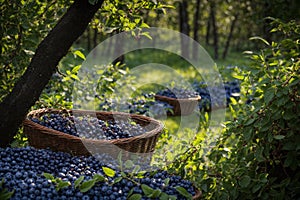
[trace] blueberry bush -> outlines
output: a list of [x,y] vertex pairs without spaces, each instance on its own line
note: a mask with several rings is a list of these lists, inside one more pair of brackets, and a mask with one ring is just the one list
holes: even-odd
[[174,162],[170,169],[178,172],[196,182],[203,191],[205,199],[299,199],[300,175],[299,165],[300,155],[299,117],[300,105],[300,95],[299,52],[300,26],[294,21],[284,23],[277,19],[272,19],[272,32],[277,40],[270,43],[259,37],[255,37],[267,46],[258,53],[248,52],[253,64],[247,67],[235,68],[232,72],[233,77],[240,79],[241,83],[241,98],[230,105],[231,120],[225,123],[225,127],[215,147],[211,149],[207,156],[203,156],[202,136],[199,136],[190,146],[189,150],[180,156],[178,160]]

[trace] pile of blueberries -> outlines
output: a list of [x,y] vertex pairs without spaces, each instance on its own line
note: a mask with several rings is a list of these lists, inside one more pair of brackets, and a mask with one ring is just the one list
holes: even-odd
[[87,116],[79,116],[81,117],[66,115],[68,114],[51,114],[46,114],[38,118],[34,118],[36,117],[31,118],[32,121],[46,127],[75,136],[83,138],[93,139],[97,139],[99,140],[103,139],[108,140],[126,138],[132,137],[143,134],[148,131],[143,127],[139,124],[132,121],[126,120],[110,120],[104,121],[95,117]]
[[[142,178],[136,178],[132,179],[123,178],[119,182],[112,184],[113,180],[117,177],[121,177],[121,172],[116,169],[112,166],[105,165],[101,160],[94,157],[78,157],[62,152],[55,152],[45,149],[35,149],[31,147],[23,148],[0,148],[0,179],[4,179],[4,184],[1,189],[5,188],[12,193],[13,190],[12,200],[27,199],[34,199],[38,200],[47,199],[58,199],[62,200],[67,199],[79,200],[100,199],[109,199],[126,200],[130,191],[133,190],[133,194],[139,194],[144,195],[140,184],[145,184],[154,189],[159,189],[167,194],[177,196],[177,199],[185,199],[174,187],[181,186],[192,195],[195,196],[195,190],[191,182],[183,179],[179,176],[170,175],[165,171],[156,171],[156,173],[146,172]],[[106,177],[106,181],[96,183],[92,188],[87,191],[83,192],[74,187],[75,182],[80,176],[84,176],[84,181],[91,180],[96,173]],[[56,185],[44,176],[44,173],[49,173],[63,181],[69,181],[71,185],[63,188],[58,191]],[[103,170],[103,166],[111,168],[116,172],[114,177],[108,177]],[[165,179],[169,179],[168,185],[165,185]],[[141,199],[149,199],[145,197]]]

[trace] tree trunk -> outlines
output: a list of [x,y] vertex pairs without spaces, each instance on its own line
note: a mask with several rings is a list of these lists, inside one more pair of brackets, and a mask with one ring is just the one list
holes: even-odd
[[212,26],[213,30],[211,31],[213,31],[214,47],[214,58],[217,59],[219,58],[218,51],[218,31],[216,22],[216,18],[215,14],[216,10],[216,5],[214,1],[213,0],[210,4],[211,14]]
[[207,24],[206,35],[205,39],[207,47],[209,44],[210,46],[210,39],[211,25],[211,11],[210,14],[207,20]]
[[8,146],[13,140],[13,138],[28,111],[35,103],[38,99],[43,89],[51,78],[52,74],[56,71],[58,63],[67,53],[69,49],[74,42],[84,31],[96,12],[102,4],[104,0],[99,0],[97,4],[93,5],[89,4],[87,0],[77,0],[72,4],[68,10],[46,37],[39,45],[26,71],[16,84],[11,93],[7,95],[0,105],[0,146],[3,147]]
[[229,34],[227,38],[227,39],[223,53],[222,58],[223,59],[225,59],[227,55],[230,44],[230,42],[232,38],[233,33],[235,26],[236,20],[237,22],[238,15],[237,13],[234,17],[234,19],[232,21]]
[[[234,47],[235,51],[240,51],[242,49],[241,44],[242,42],[243,44],[243,42],[242,38],[244,37],[239,37],[235,39],[236,43],[235,41],[235,46]],[[241,31],[241,26],[238,25],[237,28],[237,32],[240,33]]]
[[[105,52],[106,57],[107,56],[111,55],[112,51],[111,53],[113,47],[114,47],[113,39],[110,39],[109,42],[108,49],[107,47],[107,52]],[[114,36],[114,32],[110,32],[112,33],[109,33],[109,38],[112,38]]]
[[[114,45],[114,50],[116,54],[117,55],[121,54],[122,51],[123,53],[123,48],[124,42],[123,44],[123,39],[119,37],[116,37],[115,46]],[[112,62],[113,66],[114,65],[118,64],[116,63],[123,64],[125,63],[125,58],[124,54],[122,55],[121,55]],[[121,32],[119,31],[117,31],[117,34]]]
[[93,50],[93,54],[92,54],[94,58],[97,57],[97,49],[98,48],[94,49],[97,45],[98,32],[97,28],[94,28],[93,31],[93,47],[91,47],[95,50]]
[[91,46],[91,32],[90,27],[87,27],[87,48],[88,52],[91,51],[92,47]]
[[98,32],[97,28],[94,28],[93,42],[93,47],[94,49],[97,45]]
[[[189,28],[188,19],[187,5],[188,6],[187,0],[183,0],[179,5],[180,23],[180,32],[188,36],[189,36],[190,26]],[[181,55],[185,58],[189,58],[189,45],[188,40],[182,37],[181,40]]]
[[[199,42],[198,39],[199,41],[198,36],[199,24],[200,4],[201,0],[197,0],[196,3],[196,8],[194,16],[194,26],[193,37],[194,37],[193,39],[197,42]],[[195,59],[197,58],[198,50],[196,43],[194,43],[193,50],[193,58]]]
[[264,10],[263,17],[265,20],[263,22],[263,29],[264,39],[266,40],[270,43],[272,42],[270,30],[271,30],[269,24],[270,24],[272,20],[268,19],[265,19],[270,15],[272,7],[271,3],[272,1],[271,2],[265,1],[263,5],[264,6]]

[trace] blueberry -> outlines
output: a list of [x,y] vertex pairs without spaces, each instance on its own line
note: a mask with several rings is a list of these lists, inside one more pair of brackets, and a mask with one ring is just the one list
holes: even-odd
[[84,195],[83,197],[82,195],[82,200],[90,200],[90,197],[88,195]]
[[83,194],[81,192],[77,192],[76,195],[76,197],[83,197]]
[[16,178],[19,179],[23,176],[21,172],[17,172],[15,175]]

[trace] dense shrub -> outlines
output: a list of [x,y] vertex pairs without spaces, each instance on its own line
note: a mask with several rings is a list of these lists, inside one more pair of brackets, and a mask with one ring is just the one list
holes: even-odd
[[234,120],[226,124],[226,129],[220,139],[216,148],[214,148],[209,157],[213,164],[208,170],[209,174],[213,173],[217,176],[207,178],[203,183],[208,184],[207,195],[211,196],[215,199],[253,199],[257,198],[264,199],[294,199],[300,196],[300,169],[300,125],[300,89],[299,85],[300,77],[299,71],[300,43],[300,26],[293,21],[285,24],[278,20],[273,19],[272,25],[275,27],[270,31],[278,34],[282,39],[278,41],[270,43],[260,37],[255,37],[263,42],[268,46],[257,54],[250,52],[253,64],[240,70],[244,95],[248,97],[252,95],[253,101],[249,104],[245,104],[245,101],[238,102],[233,108]]
[[[243,67],[233,67],[231,76],[241,80],[241,97],[238,101],[233,99],[228,111],[231,116],[230,120],[224,123],[224,129],[219,131],[219,135],[205,125],[209,117],[204,120],[199,133],[193,142],[188,144],[188,150],[182,154],[178,155],[174,162],[167,167],[170,172],[179,174],[193,181],[197,187],[202,189],[204,199],[297,199],[300,195],[300,166],[300,124],[300,89],[299,85],[300,79],[299,67],[300,47],[300,26],[293,21],[285,24],[279,20],[272,19],[273,32],[278,40],[271,43],[259,37],[252,38],[265,42],[266,48],[257,53],[249,52],[252,62],[251,66]],[[205,117],[209,113],[201,113]]]

